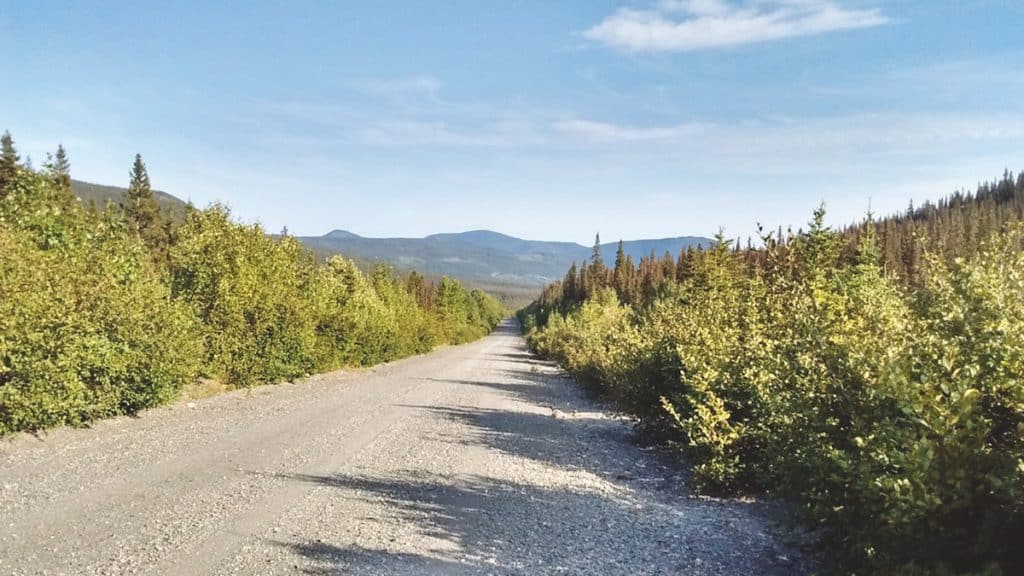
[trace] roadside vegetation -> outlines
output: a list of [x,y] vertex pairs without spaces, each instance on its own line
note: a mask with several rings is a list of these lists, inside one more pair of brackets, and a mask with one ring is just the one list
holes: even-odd
[[467,342],[487,334],[503,316],[503,306],[491,296],[447,278],[433,284],[414,272],[402,279],[382,264],[367,274],[339,255],[321,264],[290,235],[270,236],[259,226],[238,224],[223,206],[186,210],[183,217],[165,212],[154,197],[144,163],[136,156],[126,196],[117,204],[85,205],[72,194],[69,161],[62,146],[38,171],[22,164],[10,134],[3,134],[0,162],[0,435],[61,425],[82,425],[98,418],[131,413],[177,398],[183,387],[211,377],[231,387],[274,383],[344,366],[365,366],[428,351],[440,344]]
[[825,226],[823,209],[815,213],[807,230],[769,233],[743,250],[720,235],[713,247],[634,262],[620,252],[613,267],[605,265],[597,247],[591,260],[547,288],[541,297],[519,313],[532,349],[561,363],[582,383],[637,417],[642,427],[689,455],[698,489],[707,493],[772,493],[800,503],[810,526],[820,535],[830,567],[840,573],[953,574],[1024,574],[1024,319],[1024,176],[1005,175],[1001,180],[892,217],[836,231]]

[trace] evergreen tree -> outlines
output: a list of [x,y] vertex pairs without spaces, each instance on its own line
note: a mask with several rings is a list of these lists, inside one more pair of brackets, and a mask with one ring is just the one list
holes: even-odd
[[589,267],[590,277],[589,288],[595,292],[599,289],[607,284],[607,269],[603,261],[601,249],[600,235],[596,234],[592,253],[590,269]]
[[613,286],[622,302],[630,302],[630,287],[632,272],[633,272],[631,263],[627,262],[627,257],[625,253],[622,240],[620,239],[617,249],[613,274]]
[[563,294],[563,298],[571,305],[580,302],[581,298],[577,279],[578,275],[577,267],[574,261],[572,265],[566,274],[562,282]]
[[675,272],[675,277],[676,281],[681,283],[693,276],[693,270],[694,250],[692,245],[688,245],[685,249],[681,249],[678,259]]
[[71,188],[70,166],[65,149],[59,144],[56,154],[47,154],[47,158],[43,165],[43,173],[54,185],[54,186],[60,193],[61,202],[66,206],[74,203],[76,200]]
[[857,259],[859,264],[875,266],[879,264],[881,258],[878,247],[876,229],[873,214],[869,211],[864,227],[864,231],[857,245]]
[[662,269],[661,274],[661,279],[675,279],[676,264],[675,260],[670,252],[666,250],[663,255],[661,262]]
[[6,130],[0,138],[0,147],[2,147],[2,154],[0,154],[0,198],[4,197],[4,189],[6,185],[16,174],[20,159],[15,148],[13,140],[9,132]]
[[604,262],[603,262],[601,245],[599,233],[595,235],[595,240],[594,245],[592,251],[592,255],[591,259],[592,267],[600,267],[602,270],[604,267]]
[[130,172],[130,183],[125,195],[122,207],[129,226],[130,230],[147,245],[151,251],[156,262],[162,264],[167,262],[170,239],[166,229],[163,224],[160,207],[152,191],[149,176],[141,155],[137,154]]
[[153,227],[159,219],[159,207],[152,192],[150,181],[146,167],[142,160],[141,155],[137,154],[130,172],[130,182],[123,201],[122,207],[134,231],[141,236]]
[[425,310],[431,310],[433,307],[433,287],[427,283],[425,277],[416,271],[411,271],[407,279],[406,286],[407,292],[415,298],[419,306]]
[[585,260],[579,269],[579,278],[576,284],[577,290],[577,297],[580,302],[586,301],[594,291],[591,282],[592,277],[590,268]]
[[70,162],[67,157],[66,151],[62,144],[59,144],[52,165],[52,175],[53,180],[57,186],[66,191],[71,192]]

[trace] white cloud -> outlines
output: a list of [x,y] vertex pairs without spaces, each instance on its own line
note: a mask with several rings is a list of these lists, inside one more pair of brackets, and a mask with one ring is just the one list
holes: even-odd
[[583,33],[585,37],[617,49],[632,52],[681,52],[765,42],[828,32],[872,27],[886,23],[888,19],[877,9],[845,9],[833,0],[747,0],[737,3],[720,0],[662,0],[650,8],[641,10],[623,7]]
[[417,75],[411,77],[381,80],[382,79],[369,80],[358,83],[358,87],[370,93],[392,97],[423,96],[431,100],[439,100],[438,94],[442,86],[441,80],[431,75]]
[[871,168],[907,162],[914,164],[963,154],[967,151],[998,150],[1024,142],[1024,127],[1010,114],[858,114],[810,118],[776,118],[727,123],[690,123],[643,127],[574,118],[552,123],[554,132],[563,136],[560,145],[575,148],[601,144],[602,161],[629,164],[637,160],[703,167],[724,167],[751,173],[780,175],[841,173],[854,167]]
[[409,120],[407,121],[384,121],[373,124],[360,131],[361,140],[366,144],[382,146],[425,147],[445,146],[469,148],[517,148],[542,144],[542,136],[535,131],[531,125],[522,122],[506,120],[494,122],[461,126],[442,120],[427,121],[423,120]]
[[634,142],[674,140],[702,133],[712,125],[707,124],[689,123],[658,127],[636,127],[619,125],[603,122],[575,119],[555,121],[553,128],[559,133],[580,138],[588,141],[609,143],[620,142]]

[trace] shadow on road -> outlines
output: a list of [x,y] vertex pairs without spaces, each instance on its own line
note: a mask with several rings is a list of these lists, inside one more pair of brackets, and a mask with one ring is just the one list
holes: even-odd
[[466,565],[456,561],[438,559],[416,554],[407,554],[354,546],[342,547],[322,542],[291,544],[277,542],[277,544],[311,561],[313,567],[302,569],[302,573],[314,575],[357,574],[392,574],[396,573],[419,574],[468,574]]
[[[679,471],[657,455],[636,447],[630,427],[607,415],[594,400],[588,399],[565,377],[520,349],[490,356],[501,378],[486,380],[443,380],[462,385],[487,387],[518,401],[510,405],[524,409],[497,409],[457,406],[412,406],[460,423],[470,433],[434,439],[456,444],[483,446],[531,467],[531,484],[476,475],[425,476],[415,470],[393,477],[350,475],[288,475],[290,479],[343,490],[346,498],[359,499],[381,511],[379,521],[388,527],[403,526],[421,543],[412,554],[401,540],[375,548],[337,546],[322,542],[277,542],[310,561],[309,574],[612,574],[792,573],[796,567],[778,559],[782,553],[753,517],[759,514],[750,504],[690,498],[684,494]],[[503,325],[498,333],[517,333],[515,326]]]
[[[711,501],[694,501],[682,510],[645,501],[622,489],[584,491],[498,481],[482,476],[432,477],[415,479],[415,471],[393,478],[350,476],[293,476],[297,480],[347,490],[370,505],[386,504],[388,526],[414,526],[418,538],[431,544],[426,552],[411,554],[400,549],[406,542],[394,542],[394,548],[370,549],[356,546],[340,547],[320,542],[280,543],[312,562],[306,574],[489,574],[658,574],[733,573],[737,566],[760,573],[785,572],[766,560],[772,557],[770,548],[755,551],[735,545],[746,538],[738,529],[710,533],[702,528],[714,517],[722,519],[722,507]],[[744,564],[749,556],[766,559],[755,565]]]

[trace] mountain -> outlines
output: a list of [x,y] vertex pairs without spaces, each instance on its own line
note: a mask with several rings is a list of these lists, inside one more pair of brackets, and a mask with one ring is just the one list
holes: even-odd
[[[400,269],[414,269],[426,274],[447,275],[471,282],[527,286],[541,286],[563,276],[573,262],[582,263],[591,257],[592,248],[575,243],[526,240],[487,230],[437,234],[421,238],[366,238],[346,230],[335,230],[319,237],[299,237],[302,242],[320,254],[337,253],[366,260],[386,262]],[[659,257],[667,250],[674,256],[688,246],[706,245],[712,242],[707,237],[681,237],[627,241],[623,243],[625,252],[636,261],[653,253]],[[617,246],[617,242],[601,245],[605,263],[612,264]]]
[[[95,201],[96,205],[101,208],[109,202],[117,204],[122,201],[126,188],[96,184],[72,179],[72,190],[76,196],[84,202]],[[178,217],[183,216],[187,205],[185,201],[165,192],[154,190],[153,194],[158,202],[165,210],[169,210]]]
[[[355,260],[365,269],[377,261],[388,263],[400,271],[415,270],[431,278],[447,275],[461,280],[469,285],[516,298],[535,296],[535,289],[563,276],[573,262],[581,263],[590,259],[592,248],[575,243],[526,240],[487,230],[435,234],[422,238],[368,238],[340,228],[318,237],[298,237],[320,259],[339,253]],[[674,238],[635,240],[623,242],[625,251],[636,261],[653,253],[660,257],[666,250],[675,255],[686,246],[708,244],[712,241],[701,237],[678,237]],[[95,201],[100,208],[108,202],[120,203],[126,188],[72,180],[72,191],[84,202]],[[166,192],[154,191],[157,201],[178,218],[183,217],[188,203]],[[617,242],[601,245],[604,258],[609,265],[614,261]]]

